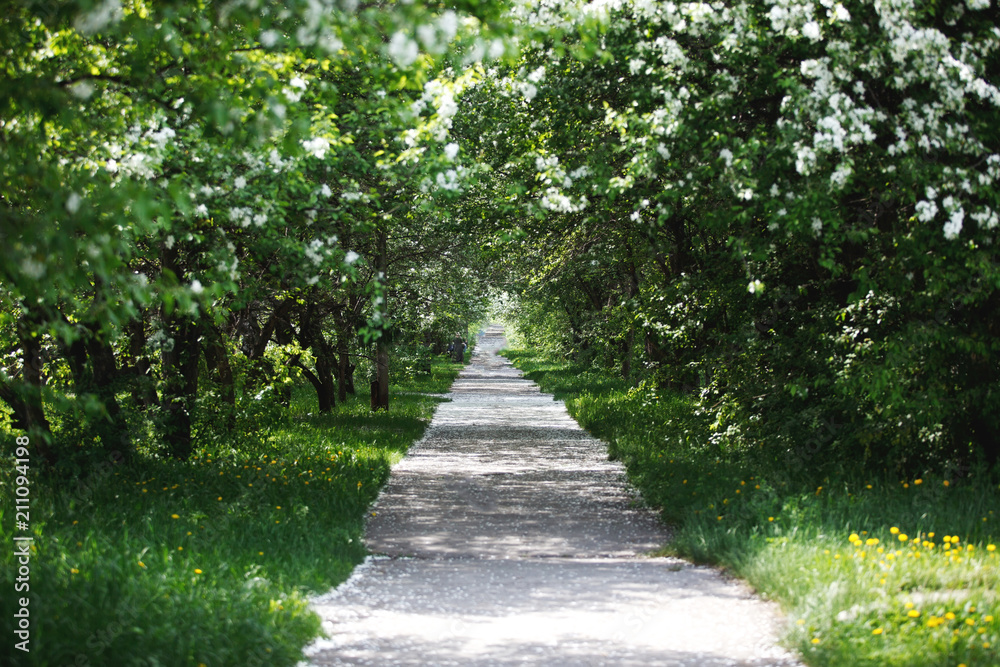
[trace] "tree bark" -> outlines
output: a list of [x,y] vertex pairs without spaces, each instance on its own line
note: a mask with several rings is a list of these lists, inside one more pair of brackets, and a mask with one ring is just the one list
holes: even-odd
[[[373,386],[372,403],[372,410],[389,410],[389,355],[387,339],[388,308],[387,301],[387,295],[383,284],[382,300],[379,306],[380,320],[383,328],[379,337],[376,342],[376,382]],[[378,233],[378,251],[376,259],[376,268],[383,281],[387,274],[388,264],[387,233],[381,229]]]
[[222,332],[216,327],[211,327],[206,338],[204,352],[207,366],[209,370],[215,371],[218,383],[221,389],[225,415],[225,424],[226,430],[231,431],[235,428],[236,402],[235,397],[235,382]]
[[[199,338],[202,330],[198,324],[175,310],[171,313],[163,312],[164,329],[173,340],[173,345],[165,346],[161,355],[164,390],[162,403],[163,413],[161,425],[169,455],[180,460],[187,460],[193,451],[192,436],[192,415],[198,387],[198,369],[200,357]],[[162,250],[162,264],[164,272],[171,272],[178,277],[182,275],[178,248],[164,248]]]
[[89,335],[85,345],[90,362],[90,387],[98,397],[104,407],[106,418],[98,417],[97,431],[104,449],[113,456],[116,452],[126,459],[131,457],[132,443],[116,393],[120,376],[114,350],[97,329],[97,325],[91,325]]
[[164,411],[163,424],[163,433],[171,456],[180,460],[187,460],[193,450],[191,427],[192,427],[192,414],[198,386],[198,364],[200,351],[198,326],[186,318],[170,319],[168,329],[172,335],[174,342],[172,348],[164,351],[162,357],[165,385],[163,405]]
[[14,427],[27,433],[32,446],[40,453],[44,461],[51,467],[57,462],[57,456],[52,446],[53,439],[50,426],[45,415],[41,394],[44,381],[41,371],[42,366],[41,343],[32,330],[29,322],[22,318],[17,324],[17,333],[22,353],[21,374],[21,386],[16,388],[4,383],[0,383],[0,398],[10,406],[14,413]]
[[158,405],[159,401],[151,373],[151,364],[146,352],[145,316],[143,310],[138,318],[127,325],[126,330],[129,336],[129,351],[134,379],[132,394],[135,404],[142,410]]
[[376,381],[373,385],[372,408],[374,410],[382,409],[387,411],[389,407],[389,375],[388,371],[389,365],[388,345],[384,341],[384,336],[376,342]]

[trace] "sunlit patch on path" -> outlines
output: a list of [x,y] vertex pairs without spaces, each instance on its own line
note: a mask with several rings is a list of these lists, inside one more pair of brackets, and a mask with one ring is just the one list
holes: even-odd
[[313,601],[329,637],[306,650],[313,665],[794,665],[796,660],[774,645],[777,613],[739,584],[724,579],[714,571],[671,559],[645,556],[668,539],[668,533],[651,512],[637,507],[619,464],[607,460],[605,445],[587,435],[568,415],[562,403],[543,393],[496,353],[505,344],[501,327],[490,327],[479,341],[474,358],[452,388],[452,402],[440,406],[426,435],[396,467],[369,520],[365,541],[374,554],[344,585]]

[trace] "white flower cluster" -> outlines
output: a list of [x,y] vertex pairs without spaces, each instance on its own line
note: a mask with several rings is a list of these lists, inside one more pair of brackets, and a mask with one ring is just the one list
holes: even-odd
[[771,8],[767,15],[772,27],[775,32],[793,39],[803,37],[815,42],[819,41],[823,38],[823,34],[821,22],[825,20],[832,23],[837,22],[848,22],[851,18],[849,11],[844,7],[842,3],[831,0],[821,0],[820,4],[825,8],[825,16],[817,16],[817,8],[813,2],[803,2],[799,0],[776,0],[771,3]]
[[544,192],[538,204],[544,209],[556,212],[567,213],[572,213],[581,211],[587,208],[589,202],[585,196],[580,196],[575,200],[563,193],[559,188],[553,187],[549,187]]
[[319,136],[311,139],[302,141],[302,145],[306,152],[320,160],[324,159],[331,146],[330,142],[326,137]]
[[230,221],[244,228],[248,228],[252,224],[258,228],[263,227],[269,218],[265,212],[255,212],[248,207],[238,207],[230,207],[228,214]]

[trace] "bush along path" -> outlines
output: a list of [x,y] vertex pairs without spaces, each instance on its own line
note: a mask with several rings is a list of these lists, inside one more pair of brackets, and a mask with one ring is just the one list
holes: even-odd
[[636,505],[619,464],[609,461],[604,444],[586,435],[557,402],[495,354],[505,344],[502,327],[488,327],[472,360],[452,387],[452,401],[440,407],[426,435],[394,469],[368,520],[366,543],[375,554],[345,584],[312,601],[329,636],[306,649],[314,665],[783,665],[797,664],[795,658],[774,645],[774,629],[779,620],[773,607],[751,596],[744,586],[723,579],[716,571],[671,558],[644,556],[667,540],[668,534],[653,513]]
[[[523,350],[504,351],[527,376],[561,399],[583,428],[610,443],[610,454],[626,466],[629,478],[674,529],[667,553],[725,567],[783,606],[789,620],[784,638],[810,666],[995,667],[1000,664],[1000,532],[1000,489],[995,472],[950,468],[902,479],[879,469],[844,461],[838,474],[818,475],[809,460],[773,462],[756,451],[713,443],[713,428],[692,397],[643,383],[637,387],[598,369]],[[810,451],[822,451],[837,434],[835,424],[817,430]]]

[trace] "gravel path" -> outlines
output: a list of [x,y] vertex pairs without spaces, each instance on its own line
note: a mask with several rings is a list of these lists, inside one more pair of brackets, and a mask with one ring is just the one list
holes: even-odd
[[451,402],[440,405],[425,436],[394,469],[367,525],[366,542],[373,554],[343,585],[311,601],[330,637],[316,642],[305,651],[312,665],[538,665],[787,666],[799,664],[773,642],[779,618],[774,607],[755,598],[744,585],[722,578],[716,571],[675,559],[644,556],[670,537],[653,513],[637,505],[619,464],[607,461],[605,445],[586,434],[568,415],[562,402],[552,400],[496,353],[505,344],[502,327],[493,326],[481,337],[471,362],[452,387]]

